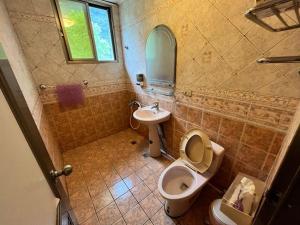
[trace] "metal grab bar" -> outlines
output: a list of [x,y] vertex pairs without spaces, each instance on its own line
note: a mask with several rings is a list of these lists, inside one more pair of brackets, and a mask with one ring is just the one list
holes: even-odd
[[262,64],[273,63],[300,63],[300,56],[287,56],[283,57],[269,57],[258,59],[257,62]]
[[[48,88],[53,88],[57,87],[53,85],[40,84],[39,87],[41,90],[44,90]],[[82,83],[86,88],[88,84],[88,81],[87,80],[83,80]]]

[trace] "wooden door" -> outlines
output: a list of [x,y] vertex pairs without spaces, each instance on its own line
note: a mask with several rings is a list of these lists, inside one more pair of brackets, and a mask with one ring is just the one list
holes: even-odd
[[[68,224],[76,225],[78,224],[69,203],[69,199],[67,194],[64,189],[60,179],[55,178],[51,175],[51,171],[55,171],[55,168],[44,143],[30,111],[27,105],[11,67],[8,60],[0,60],[0,85],[1,91],[6,100],[23,135],[28,144],[53,194],[59,201],[57,212],[58,215],[57,224],[70,225]],[[33,205],[27,207],[39,207],[39,205]],[[4,171],[8,173],[10,171]],[[31,176],[29,173],[27,176]],[[28,190],[29,192],[32,190]]]

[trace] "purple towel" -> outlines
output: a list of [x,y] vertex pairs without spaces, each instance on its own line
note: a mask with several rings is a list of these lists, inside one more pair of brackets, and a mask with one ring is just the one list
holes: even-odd
[[75,84],[71,85],[60,85],[56,86],[56,91],[58,98],[59,104],[63,107],[71,107],[83,104],[84,100],[83,88],[81,84]]

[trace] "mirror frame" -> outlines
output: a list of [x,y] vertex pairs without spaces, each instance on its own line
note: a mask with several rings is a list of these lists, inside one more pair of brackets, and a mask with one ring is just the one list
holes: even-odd
[[[162,24],[155,26],[150,32],[147,37],[146,43],[145,54],[146,68],[147,78],[147,83],[152,86],[152,85],[158,87],[166,88],[170,88],[174,89],[176,81],[176,74],[177,56],[177,41],[175,36],[171,29],[166,25]],[[152,33],[154,31],[158,29],[163,29],[167,31],[170,37],[174,43],[174,78],[172,82],[167,82],[162,80],[154,79],[149,79],[149,76],[147,72],[148,65],[147,64],[147,45],[149,37]],[[154,91],[153,87],[152,90]]]

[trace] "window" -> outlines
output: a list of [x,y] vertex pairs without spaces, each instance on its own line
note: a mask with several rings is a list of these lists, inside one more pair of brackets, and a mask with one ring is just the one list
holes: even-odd
[[112,62],[116,61],[116,52],[112,27],[111,8],[107,6],[97,5],[81,1],[69,0],[56,0],[56,5],[61,28],[62,28],[61,33],[62,37],[63,37],[69,62],[79,62],[83,63],[92,62]]

